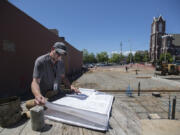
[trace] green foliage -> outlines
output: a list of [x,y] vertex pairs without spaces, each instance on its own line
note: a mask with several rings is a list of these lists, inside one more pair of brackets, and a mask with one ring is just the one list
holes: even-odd
[[97,61],[95,56],[94,53],[90,53],[89,56],[89,63],[96,63]]
[[115,63],[119,63],[124,62],[125,59],[127,63],[134,62],[145,62],[149,61],[149,58],[148,51],[140,51],[136,52],[134,56],[133,56],[132,52],[131,54],[130,52],[126,58],[123,54],[113,53],[109,59],[107,52],[104,51],[104,52],[97,53],[96,57],[94,54],[95,53],[90,53],[85,49],[83,49],[83,62],[84,64],[89,63],[106,62]]
[[162,63],[164,61],[169,62],[167,63],[172,63],[173,62],[173,58],[171,54],[169,53],[162,53],[160,56],[159,62]]
[[127,58],[126,61],[127,63],[131,63],[134,62],[134,57],[132,53],[129,53]]
[[126,57],[122,54],[120,54],[120,61],[121,63],[124,59]]
[[83,63],[88,63],[88,58],[89,54],[87,50],[85,49],[83,49]]
[[147,62],[151,59],[149,59],[149,55],[148,51],[145,51],[144,53],[143,62]]
[[107,52],[104,52],[98,53],[95,57],[94,53],[90,53],[85,49],[83,49],[83,62],[84,64],[89,63],[96,63],[97,61],[100,62],[108,62],[109,59],[108,56]]
[[143,60],[143,56],[140,52],[136,52],[134,56],[135,62],[141,62]]
[[96,56],[97,61],[100,62],[108,62],[109,59],[108,56],[107,52],[101,52],[102,53],[98,53]]
[[134,61],[137,62],[148,62],[149,60],[149,58],[148,51],[137,51],[134,56]]
[[120,54],[116,53],[113,53],[110,59],[109,58],[109,62],[114,63],[119,63],[120,61]]
[[109,62],[112,63],[120,63],[124,61],[125,56],[123,54],[113,53],[109,59]]
[[137,51],[134,56],[134,61],[137,62],[148,62],[149,60],[149,56],[148,51]]
[[85,49],[83,49],[83,63],[96,63],[97,61],[95,57],[94,53],[90,53]]

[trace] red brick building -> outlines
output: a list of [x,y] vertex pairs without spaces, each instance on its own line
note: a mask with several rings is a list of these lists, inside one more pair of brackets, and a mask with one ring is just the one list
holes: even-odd
[[7,1],[5,0],[1,0],[0,3],[0,97],[3,97],[13,95],[19,95],[25,93],[30,90],[30,84],[32,80],[32,75],[34,63],[35,59],[39,56],[49,52],[53,44],[57,41],[63,41],[66,45],[68,50],[68,54],[65,58],[65,64],[66,74],[69,75],[73,73],[81,70],[82,64],[82,52],[78,50],[71,45],[66,41],[65,41],[64,37],[58,37],[56,30],[50,30],[45,27],[35,20]]

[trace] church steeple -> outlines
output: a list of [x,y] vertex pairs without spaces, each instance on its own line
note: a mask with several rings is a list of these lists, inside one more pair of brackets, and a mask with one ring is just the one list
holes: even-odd
[[150,46],[150,57],[152,61],[157,61],[159,59],[161,51],[162,37],[164,34],[165,36],[165,21],[162,16],[156,17],[158,18],[154,17],[153,20],[153,21],[151,25],[151,31]]
[[151,30],[151,34],[159,33],[164,34],[165,32],[165,21],[161,15],[160,16],[156,18],[154,16]]

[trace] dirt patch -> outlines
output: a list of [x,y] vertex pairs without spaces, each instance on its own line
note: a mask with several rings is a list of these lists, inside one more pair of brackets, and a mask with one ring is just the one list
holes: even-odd
[[83,75],[77,80],[72,84],[74,84],[79,87],[80,87],[104,90],[128,90],[126,89],[130,86],[131,89],[134,90],[138,90],[138,85],[140,81],[141,90],[178,90],[179,88],[175,85],[171,85],[167,82],[165,82],[158,80],[153,79],[154,73],[154,71],[151,67],[151,69],[144,67],[139,67],[139,71],[140,70],[136,76],[136,74],[134,70],[137,67],[133,67],[128,70],[128,72],[126,72],[124,67],[122,66],[116,66],[112,67],[108,66],[110,67],[103,67],[93,68],[89,71]]

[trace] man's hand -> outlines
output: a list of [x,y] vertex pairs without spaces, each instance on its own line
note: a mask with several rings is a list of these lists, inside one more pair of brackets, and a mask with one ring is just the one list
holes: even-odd
[[78,89],[71,85],[71,90],[72,90],[76,93],[81,93]]
[[39,96],[35,96],[35,104],[38,105],[44,105],[46,101],[44,97],[41,95],[37,95]]

